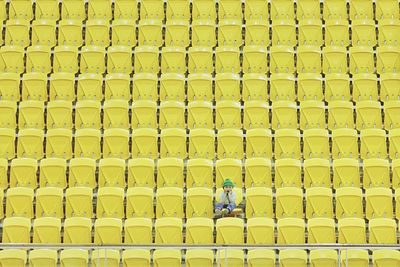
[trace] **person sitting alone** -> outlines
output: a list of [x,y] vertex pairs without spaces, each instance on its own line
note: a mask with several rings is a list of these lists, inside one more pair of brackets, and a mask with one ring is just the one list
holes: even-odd
[[220,199],[219,203],[216,203],[215,208],[215,216],[218,217],[225,216],[232,213],[232,212],[236,207],[236,194],[233,190],[234,186],[235,186],[232,180],[228,179],[226,179],[223,183],[222,188],[223,186],[223,192],[221,192]]

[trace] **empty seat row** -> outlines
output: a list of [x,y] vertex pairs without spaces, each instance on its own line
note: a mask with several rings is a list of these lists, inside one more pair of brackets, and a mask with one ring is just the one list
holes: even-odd
[[[225,244],[229,245],[236,244],[314,244],[318,243],[361,244],[367,244],[366,225],[364,219],[354,218],[344,218],[338,220],[337,233],[334,219],[314,218],[309,220],[306,227],[304,220],[296,218],[285,218],[277,220],[276,233],[274,220],[266,218],[254,218],[247,220],[246,227],[243,220],[238,218],[224,218],[216,221],[216,238],[214,242],[214,224],[212,219],[202,218],[189,218],[186,223],[185,244]],[[94,221],[94,244],[153,244],[153,224],[150,219],[142,218],[129,218],[122,224],[122,220],[114,218],[99,218]],[[61,219],[45,217],[33,220],[33,227],[32,243],[48,243],[53,244],[62,243],[85,244],[92,244],[92,221],[88,218],[75,217],[66,219],[62,230]],[[155,220],[154,244],[182,244],[184,230],[182,220],[177,218],[163,218]],[[31,220],[23,217],[4,218],[2,237],[2,243],[31,243]],[[397,224],[395,220],[384,218],[370,219],[368,224],[369,244],[397,244]]]

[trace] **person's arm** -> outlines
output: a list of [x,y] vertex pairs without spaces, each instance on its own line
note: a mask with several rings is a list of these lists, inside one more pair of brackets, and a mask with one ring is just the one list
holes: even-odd
[[232,192],[230,196],[230,203],[228,204],[228,208],[230,211],[231,213],[236,207],[236,193],[234,192]]
[[216,209],[220,209],[220,211],[223,207],[224,201],[225,196],[223,191],[220,195],[220,201],[216,203],[215,208]]

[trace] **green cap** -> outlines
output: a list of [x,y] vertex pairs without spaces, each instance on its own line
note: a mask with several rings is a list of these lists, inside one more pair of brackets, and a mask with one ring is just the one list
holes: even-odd
[[234,184],[232,180],[228,179],[226,179],[223,183],[223,187],[229,186],[234,187]]

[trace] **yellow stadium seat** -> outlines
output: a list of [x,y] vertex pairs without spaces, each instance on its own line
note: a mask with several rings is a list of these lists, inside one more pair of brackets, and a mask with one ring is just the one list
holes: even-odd
[[380,0],[376,2],[376,18],[377,20],[384,19],[398,19],[399,17],[399,8],[396,1],[388,0],[389,1],[382,0]]
[[122,222],[120,219],[112,218],[98,218],[100,219],[96,219],[94,226],[94,244],[121,244],[122,242]]
[[321,61],[321,51],[319,47],[315,46],[299,46],[297,49],[297,71],[300,73],[320,73],[321,71],[322,66]]
[[165,187],[157,189],[156,200],[156,218],[167,217],[172,217],[183,218],[183,192],[182,188],[170,187]]
[[54,0],[39,0],[37,3],[35,11],[35,19],[40,19],[59,20],[59,9],[58,2]]
[[209,266],[213,266],[214,260],[214,253],[212,250],[204,249],[191,249],[186,251],[185,263],[188,267]]
[[285,0],[281,1],[271,1],[271,8],[270,10],[271,14],[271,18],[272,20],[283,19],[289,19],[293,20],[294,18],[294,7],[291,2],[292,1]]
[[36,160],[32,158],[16,158],[11,161],[10,174],[10,187],[18,187],[22,186],[34,189],[37,187],[37,176],[38,164]]
[[136,0],[117,0],[115,1],[114,10],[114,19],[129,19],[134,20],[134,21],[138,19],[138,4]]
[[170,46],[166,47],[162,47],[161,67],[161,72],[164,73],[186,73],[186,53],[185,48],[177,46]]
[[[269,30],[269,25],[268,21],[255,19],[249,19],[251,20],[246,20],[245,37],[245,43],[246,45],[263,46],[269,45],[270,41]],[[264,5],[263,1],[259,1],[255,1],[245,2],[245,4],[252,3],[258,3],[262,2],[263,6]]]
[[44,74],[46,78],[45,82],[46,82],[47,85],[47,74],[51,72],[50,48],[51,47],[43,46],[31,46],[27,48],[26,70],[27,74],[36,74],[36,73],[40,74]]
[[[64,217],[63,206],[63,189],[55,187],[43,187],[36,190],[36,218],[43,217],[54,217],[60,219]],[[51,242],[54,243],[60,243],[58,242]]]
[[[211,20],[200,19],[198,20],[194,20],[192,24],[192,42],[193,48],[196,52],[195,46],[203,48],[203,49],[208,47],[210,48],[216,46],[217,42],[216,33],[216,27],[215,22]],[[203,1],[196,1],[198,2],[202,2],[204,3],[208,1]],[[192,48],[189,48],[189,52],[190,50],[191,52]],[[193,9],[195,4],[194,2],[193,7]],[[215,6],[214,2],[213,3]]]
[[300,128],[304,130],[316,128],[323,129],[326,127],[325,118],[325,106],[323,102],[321,101],[304,101],[300,103]]
[[229,19],[235,19],[242,20],[242,4],[240,1],[236,0],[223,0],[219,3],[218,14],[218,20]]
[[164,187],[176,187],[183,188],[184,177],[183,173],[184,165],[183,160],[175,157],[165,157],[158,160],[157,165],[157,188]]
[[57,250],[43,249],[36,249],[29,252],[29,266],[35,267],[38,266],[51,266],[55,267],[57,266],[58,258],[58,254]]
[[96,210],[96,218],[117,218],[122,219],[124,216],[124,189],[116,187],[102,187],[98,189],[97,197]]
[[338,253],[336,250],[328,249],[316,249],[310,251],[310,263],[312,267],[323,266],[332,267],[336,267],[338,264]]
[[365,244],[366,242],[366,228],[364,219],[356,218],[342,218],[338,220],[338,243],[343,244]]
[[330,0],[323,4],[323,17],[325,20],[334,19],[347,19],[347,12],[346,1],[340,0]]
[[177,249],[159,249],[153,252],[153,259],[154,267],[160,267],[164,266],[177,267],[181,266],[181,251]]
[[334,219],[330,218],[313,218],[308,220],[307,228],[308,234],[308,239],[307,243],[309,244],[328,243],[335,243],[336,241],[335,223]]
[[49,157],[56,157],[66,159],[70,159],[72,156],[72,132],[71,130],[63,129],[50,129],[47,131],[46,140],[46,156]]
[[74,217],[76,218],[69,218],[65,219],[64,226],[64,235],[63,242],[69,244],[73,243],[76,244],[87,244],[92,243],[92,222],[90,218]]
[[118,250],[108,249],[96,249],[98,250],[93,250],[92,255],[92,259],[91,259],[93,267],[119,267],[120,265],[120,251]]
[[[6,193],[7,193],[6,202],[6,217],[17,217],[34,218],[33,204],[33,200],[34,194],[32,188],[22,187],[15,187],[13,188],[9,188]],[[3,241],[4,243],[4,238]]]
[[276,188],[290,186],[301,187],[301,163],[299,160],[288,158],[283,158],[279,159],[276,159],[275,164],[275,186]]
[[269,67],[270,71],[272,74],[279,73],[294,73],[294,64],[295,66],[294,59],[294,49],[288,46],[273,46],[271,47],[270,48],[270,63]]
[[212,218],[213,214],[213,195],[212,190],[208,188],[197,187],[195,188],[188,188],[186,196],[186,217],[188,218],[197,217],[201,217]]
[[367,250],[355,249],[351,249],[349,250],[342,250],[340,251],[341,255],[341,264],[347,264],[361,267],[365,267],[369,266],[369,257],[368,252]]
[[65,19],[72,19],[81,20],[79,21],[85,20],[86,16],[85,7],[85,2],[82,0],[69,0],[62,4],[62,18]]
[[[322,22],[318,19],[301,19],[303,20],[299,20],[299,25],[298,23],[299,31],[299,36],[298,36],[300,48],[302,46],[314,46],[319,47],[323,45],[322,24]],[[306,1],[302,1],[303,3],[308,2]],[[313,2],[315,1],[307,1],[309,2]],[[319,13],[318,11],[318,15],[319,17]]]
[[98,183],[98,187],[117,187],[124,188],[126,187],[125,178],[125,160],[118,158],[104,158],[99,160]]
[[[362,192],[360,188],[352,187],[343,187],[339,188],[336,188],[336,218],[340,219],[348,217],[363,218],[364,214],[363,211],[362,196]],[[364,235],[365,238],[365,234]]]
[[[189,24],[187,20],[179,19],[173,19],[171,20],[167,20],[166,24],[165,41],[165,45],[168,46],[184,47],[188,47],[190,43],[189,34]],[[183,4],[186,1],[182,1]],[[179,1],[174,1],[177,2],[181,2]]]
[[[277,240],[277,244],[301,244],[305,243],[305,224],[303,219],[295,218],[283,218],[278,220],[277,225],[277,229],[278,235]],[[299,265],[294,265],[297,266]]]
[[391,189],[387,188],[379,187],[374,188],[367,188],[365,195],[366,204],[365,211],[366,217],[367,219],[382,218],[393,218],[393,208],[392,203],[393,197]]
[[241,46],[243,42],[242,37],[242,25],[241,21],[237,20],[228,19],[224,19],[219,21],[218,28],[218,46],[224,46],[239,47]]
[[241,128],[241,110],[240,103],[238,102],[226,100],[225,101],[221,101],[217,102],[216,107],[216,117],[215,121],[217,130],[218,129],[235,128]]
[[154,171],[155,167],[154,166],[154,162],[152,159],[144,158],[137,158],[133,159],[129,159],[127,168],[128,174],[128,187],[142,186],[147,187],[154,187]]
[[14,1],[10,2],[9,9],[9,18],[12,19],[19,19],[32,20],[33,16],[33,7],[31,1],[27,0],[23,0],[19,1]]
[[23,47],[17,46],[2,46],[0,50],[0,72],[6,72],[20,74],[24,72],[24,51]]
[[313,0],[309,1],[310,0],[300,0],[297,6],[297,18],[299,21],[307,19],[320,19],[321,16],[320,11],[320,6],[317,1]]
[[72,186],[86,186],[92,188],[96,187],[96,181],[95,177],[96,169],[96,164],[95,160],[88,158],[75,158],[70,161],[69,176],[69,185]]
[[[288,100],[293,101],[296,99],[295,86],[295,79],[293,75],[291,74],[276,73],[270,75],[270,97],[271,101],[275,101]],[[282,104],[285,102],[281,102]],[[281,104],[277,104],[275,105],[279,105]]]
[[375,158],[387,158],[387,149],[386,134],[384,130],[376,129],[367,129],[361,130],[361,134],[360,141],[361,144],[360,149],[360,156],[362,159]]
[[164,18],[164,14],[163,1],[157,0],[145,0],[140,6],[140,15],[141,19],[157,19],[161,20]]
[[300,142],[300,134],[299,130],[289,129],[280,129],[275,131],[275,144],[274,151],[276,160],[277,159],[287,158],[300,159],[301,155]]
[[22,217],[8,217],[10,218],[5,218],[3,222],[2,241],[4,243],[30,243],[30,237],[31,223],[30,219]]
[[188,244],[212,244],[214,240],[214,234],[213,236],[214,228],[214,224],[211,218],[203,218],[199,217],[197,218],[189,218],[187,219],[186,228],[186,238],[185,243]]
[[357,0],[350,3],[350,10],[349,14],[350,16],[350,20],[359,19],[372,19],[374,18],[373,5],[372,1],[368,0]]
[[183,102],[173,101],[163,101],[160,105],[160,110],[159,121],[160,129],[173,128],[184,128],[185,126],[184,107],[184,103]]
[[350,60],[349,61],[350,73],[354,74],[363,73],[373,73],[375,69],[374,62],[374,55],[372,47],[354,46],[356,47],[351,47],[349,50],[350,55],[349,56]]
[[276,207],[275,214],[277,219],[285,218],[286,217],[303,218],[303,194],[301,188],[291,187],[276,188]]
[[389,131],[389,137],[388,137],[390,145],[389,146],[389,157],[392,159],[398,159],[400,155],[399,156],[400,148],[400,130],[396,129],[393,129]]
[[126,196],[126,217],[130,218],[135,217],[154,218],[154,207],[153,209],[154,204],[153,189],[146,187],[132,187],[128,188]]
[[[330,19],[326,21],[325,30],[325,43],[326,45],[335,46],[341,46],[339,47],[347,46],[350,44],[349,33],[349,24],[347,20],[339,19]],[[325,4],[324,7],[326,6]]]
[[29,101],[24,101],[20,102],[19,106],[19,110],[18,125],[20,129],[34,128],[35,129],[43,129],[44,127],[44,103],[40,101],[32,100],[27,100]]
[[268,99],[267,84],[267,76],[263,74],[248,73],[243,75],[242,86],[242,97],[243,101],[258,100],[262,101],[266,101]]
[[[0,188],[4,189],[8,188],[8,160],[5,158],[1,158],[0,161]],[[4,215],[2,210],[0,206],[0,217],[1,219]],[[4,192],[1,196],[1,189],[0,191],[0,200],[1,202],[1,198],[4,197]]]
[[217,160],[216,163],[216,184],[218,185],[222,185],[224,180],[229,178],[232,179],[236,186],[240,188],[242,187],[242,166],[241,161],[237,159],[228,158],[226,159]]
[[354,74],[353,77],[353,101],[371,100],[376,101],[378,98],[378,85],[377,76],[374,74],[370,74],[365,73],[361,74]]
[[16,125],[17,104],[16,102],[6,100],[2,100],[1,102],[0,100],[0,127],[2,128],[6,128],[15,129]]
[[52,244],[61,243],[61,238],[60,234],[61,230],[61,221],[59,218],[45,217],[41,217],[43,218],[38,218],[33,221],[33,243],[48,243]]
[[[5,45],[26,47],[30,45],[30,26],[29,21],[22,19],[9,19],[11,20],[7,20],[6,24],[5,39]],[[15,1],[20,3],[23,1]]]
[[216,234],[217,232],[216,240],[216,244],[223,244],[227,245],[236,244],[243,244],[244,242],[244,233],[243,235],[244,227],[244,223],[242,219],[238,218],[222,218],[216,221]]
[[[285,48],[289,49],[289,47],[293,47],[296,46],[297,42],[296,37],[296,26],[294,20],[290,20],[278,19],[279,20],[274,20],[272,24],[272,47],[277,46],[282,46]],[[292,5],[291,3],[288,4]]]
[[[332,189],[325,187],[311,187],[306,190],[306,196],[305,194],[306,202],[306,216],[308,219],[322,217],[329,218],[333,218],[333,204]],[[324,243],[326,242],[321,242]]]
[[18,157],[33,158],[38,160],[42,158],[43,158],[43,149],[44,133],[42,130],[36,129],[23,129],[19,131],[19,134],[17,142],[17,153]]
[[243,61],[242,65],[244,74],[245,73],[265,73],[268,71],[267,58],[267,50],[263,48],[265,47],[259,46],[244,46],[243,51]]
[[257,218],[249,218],[247,222],[247,244],[274,244],[275,238],[275,233],[274,229],[275,227],[273,219],[269,218],[259,218],[255,217]]
[[345,74],[341,74],[335,73],[337,74],[326,74],[325,77],[325,100],[329,102],[336,101],[349,101],[350,99],[350,80],[349,75]]
[[102,0],[98,1],[90,0],[88,2],[88,18],[91,19],[101,19],[108,20],[112,19],[112,9],[111,4],[113,3],[109,0]]
[[161,101],[165,100],[166,102],[167,100],[184,101],[185,99],[185,77],[183,74],[175,73],[165,73],[161,75],[160,82],[160,97]]
[[[135,46],[137,42],[136,39],[136,25],[134,20],[122,19],[115,19],[112,23],[112,45],[115,46],[124,46],[131,47]],[[129,1],[119,1],[120,5],[122,3],[129,3]]]
[[372,254],[372,257],[374,266],[380,267],[385,266],[392,265],[394,266],[400,264],[400,256],[399,251],[386,249],[381,249],[379,250],[374,250]]
[[5,100],[16,101],[20,99],[20,92],[19,88],[20,82],[20,78],[19,74],[15,73],[6,73],[2,72],[4,73],[0,73],[0,82],[2,83],[2,87],[0,89],[0,96],[2,100]]
[[119,73],[130,74],[132,71],[132,52],[130,47],[126,46],[112,46],[108,48],[107,55],[107,72],[110,73]]
[[133,132],[132,137],[132,158],[149,158],[154,159],[158,158],[158,134],[156,129],[141,128],[143,129],[137,129]]
[[271,218],[273,213],[272,202],[273,197],[272,196],[272,191],[270,188],[260,187],[250,187],[252,188],[247,188],[246,193],[246,218],[259,217],[266,217]]
[[215,75],[215,97],[216,101],[230,100],[235,101],[240,101],[240,77],[238,74],[228,73],[220,73]]
[[152,230],[152,223],[151,219],[147,218],[129,218],[125,221],[124,230],[125,236],[124,243],[127,244],[151,244],[153,239]]
[[[35,20],[32,24],[32,45],[37,46],[47,46],[54,47],[56,44],[56,28],[55,21],[49,20]],[[39,4],[41,2],[38,2],[38,6]],[[38,9],[35,10],[38,11]],[[58,16],[58,11],[57,14]]]
[[383,187],[390,188],[390,178],[389,161],[382,159],[375,158],[371,159],[365,159],[363,162],[363,188],[376,187]]
[[396,73],[399,71],[400,67],[400,48],[392,46],[380,46],[376,49],[377,53],[376,67],[378,75],[379,74],[392,73]]
[[358,19],[352,21],[352,32],[351,37],[353,46],[375,46],[377,43],[376,35],[375,30],[375,23],[373,20],[369,19],[362,19],[358,20]]
[[192,4],[192,15],[193,21],[199,20],[200,19],[204,19],[215,20],[216,18],[216,5],[214,1],[210,0],[194,0]]
[[54,48],[53,65],[53,72],[56,73],[63,72],[70,73],[74,73],[78,72],[78,51],[77,47],[71,46],[57,46]]
[[221,249],[216,251],[216,258],[217,266],[227,265],[230,266],[239,267],[244,266],[244,251],[240,249],[230,249],[224,250],[226,249]]
[[[399,33],[400,35],[400,24],[398,20],[390,19],[383,19],[385,20],[380,20],[378,23],[379,30],[378,35],[378,42],[380,46],[399,46],[400,44]],[[378,1],[381,2],[389,2],[387,1]]]
[[159,63],[158,61],[159,53],[157,48],[153,46],[139,46],[135,48],[135,56],[134,60],[135,72],[138,73],[146,72],[149,73],[158,73],[159,69]]
[[[67,218],[76,217],[92,218],[93,214],[93,203],[92,205],[93,197],[93,192],[91,187],[70,187],[66,189],[66,194],[65,209]],[[72,183],[71,186],[75,186]],[[90,230],[91,228],[91,222],[90,224]]]
[[344,47],[334,46],[327,46],[329,47],[324,47],[322,51],[323,53],[323,74],[340,73],[346,73],[347,71],[347,52],[345,48]]
[[197,187],[201,187],[212,188],[213,186],[213,162],[210,160],[198,158],[199,159],[191,159],[187,161],[186,187],[189,188]]
[[57,100],[63,100],[70,101],[75,100],[75,83],[74,79],[75,79],[74,75],[70,73],[54,73],[50,75],[50,94],[49,92],[50,97],[50,101]]
[[358,138],[357,131],[353,129],[341,128],[343,129],[336,129],[332,131],[332,159],[347,158],[358,158]]
[[132,119],[131,117],[132,128],[156,128],[157,126],[157,113],[156,115],[157,107],[157,103],[154,101],[141,100],[133,102],[132,107]]
[[189,158],[199,158],[214,159],[215,153],[215,134],[213,130],[207,129],[191,129],[189,137]]
[[81,100],[83,101],[79,101],[76,103],[75,114],[75,128],[78,129],[90,128],[99,129],[101,124],[100,111],[101,113],[101,102],[89,100]]
[[237,129],[222,129],[224,130],[219,130],[217,135],[218,145],[217,151],[218,155],[218,158],[222,159],[223,158],[235,158],[239,159],[243,158],[243,134],[241,130]]
[[212,129],[213,127],[213,115],[212,104],[211,102],[201,101],[192,101],[188,103],[188,127],[189,129],[198,130],[195,128]]
[[108,47],[110,44],[109,28],[109,24],[108,21],[104,20],[96,19],[90,19],[86,21],[85,36],[85,42],[86,46],[93,46]]
[[99,46],[85,46],[81,48],[80,67],[80,72],[83,73],[92,73],[101,74],[105,72],[105,55],[106,53],[104,48]]
[[235,47],[228,46],[224,47],[218,47],[216,48],[215,57],[215,69],[216,73],[239,73],[241,69],[240,66],[240,52],[238,47]]
[[188,89],[187,93],[187,97],[190,105],[190,101],[202,100],[205,101],[210,101],[213,99],[212,86],[212,81],[211,74],[208,74],[204,73],[202,74],[190,74],[188,75],[187,84]]
[[0,264],[3,266],[10,266],[21,267],[26,266],[27,258],[27,253],[25,250],[17,249],[8,249],[0,251]]
[[262,157],[271,158],[272,156],[272,138],[271,131],[268,129],[262,129],[259,128],[255,129],[251,129],[247,130],[246,135],[246,157],[249,158],[258,157]]
[[297,106],[295,102],[285,101],[276,101],[278,102],[273,102],[272,107],[272,129],[277,130],[277,129],[292,128],[297,128]]
[[272,168],[271,161],[265,158],[248,158],[245,162],[245,186],[246,188],[262,186],[271,187],[272,181],[272,177],[271,170]]
[[252,250],[248,250],[247,257],[247,262],[249,267],[263,266],[270,267],[276,266],[276,257],[275,252],[274,250],[260,249],[256,249]]
[[163,129],[161,132],[160,139],[161,143],[160,150],[160,156],[163,157],[169,157],[186,158],[187,152],[186,154],[187,149],[186,142],[186,131],[182,129],[174,128],[169,128],[167,129]]
[[47,107],[47,129],[55,129],[57,128],[72,129],[73,124],[72,123],[72,103],[68,101],[64,101],[60,100],[58,101],[52,101],[48,102]]
[[[58,44],[61,45],[74,46],[78,46],[76,47],[82,46],[83,42],[82,31],[82,23],[80,20],[68,19],[64,19],[60,21],[59,20],[58,35]],[[67,1],[67,4],[74,1]]]
[[340,130],[340,128],[354,128],[354,115],[353,106],[352,102],[348,101],[331,101],[333,102],[329,102],[328,109],[328,128],[335,131],[335,129]]
[[392,168],[391,166],[392,172],[392,188],[394,189],[398,189],[400,184],[400,172],[399,174],[400,168],[400,160],[396,159],[393,159],[392,162]]
[[213,52],[211,48],[209,47],[190,47],[188,51],[188,69],[189,73],[209,73],[213,72]]
[[183,238],[182,234],[183,230],[182,220],[179,218],[158,218],[155,222],[155,243],[158,244],[178,244],[183,243]]
[[85,157],[89,158],[98,159],[101,157],[101,147],[100,143],[101,139],[101,134],[99,130],[93,129],[81,129],[76,131],[75,136],[75,146],[74,148],[75,156],[81,157]]
[[127,101],[131,99],[130,92],[130,78],[129,74],[119,73],[113,73],[111,74],[107,74],[105,80],[105,98],[106,100],[115,99],[125,100]]
[[[154,48],[162,46],[163,42],[162,33],[162,26],[161,21],[157,20],[149,19],[141,19],[139,22],[138,30],[139,28],[138,37],[138,41],[139,45],[144,46],[154,46]],[[142,8],[145,5],[141,5]],[[160,2],[161,4],[161,1],[157,1]]]
[[268,19],[269,15],[268,8],[269,10],[268,5],[269,4],[264,1],[256,0],[252,1],[249,1],[245,2],[245,14],[244,12],[246,23],[248,20],[255,19]]
[[336,189],[340,187],[360,187],[360,178],[359,163],[357,159],[345,158],[339,159],[334,159],[333,164],[333,184]]
[[67,163],[65,159],[57,158],[45,158],[40,163],[40,172],[39,181],[40,187],[48,187],[46,186],[54,187],[65,188],[67,184],[67,177],[66,173],[67,169]]
[[386,101],[388,102],[384,102],[384,126],[386,130],[388,130],[400,128],[400,122],[399,118],[394,114],[398,114],[400,110],[400,106],[398,101]]
[[62,267],[72,266],[83,267],[88,265],[88,261],[89,257],[88,255],[88,251],[81,249],[65,249],[60,252],[60,263]]
[[[129,130],[116,128],[114,129],[105,129],[103,137],[103,158],[117,158],[126,159],[130,157],[129,148]],[[87,129],[83,129],[82,132]],[[91,130],[90,128],[86,130]]]
[[[327,159],[330,157],[329,140],[328,131],[321,129],[308,129],[303,132],[303,155],[304,159],[319,158],[323,158]],[[301,102],[304,103],[306,102]]]
[[128,111],[129,109],[128,104],[129,103],[124,100],[107,100],[104,102],[103,111],[103,128],[105,129],[116,128],[128,129],[129,127],[129,118]]
[[150,267],[150,262],[151,260],[150,255],[150,251],[149,250],[139,249],[127,249],[122,252],[122,262],[124,267],[133,266],[139,266]]
[[[158,98],[158,78],[156,74],[152,73],[135,73],[133,76],[133,86],[132,94],[133,100],[151,100],[156,101]],[[132,103],[135,104],[135,101]]]

